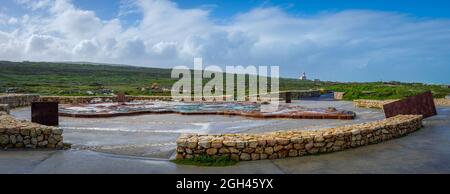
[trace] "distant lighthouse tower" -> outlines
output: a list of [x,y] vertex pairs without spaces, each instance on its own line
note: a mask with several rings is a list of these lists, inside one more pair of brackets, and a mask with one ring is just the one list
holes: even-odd
[[302,77],[301,75],[299,79],[302,80],[307,80],[307,77],[305,72],[303,72]]

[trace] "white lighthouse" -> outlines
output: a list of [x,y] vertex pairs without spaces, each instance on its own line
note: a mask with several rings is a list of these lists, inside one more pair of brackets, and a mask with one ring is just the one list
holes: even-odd
[[307,80],[307,77],[305,72],[303,72],[302,77],[301,75],[299,79],[302,80]]

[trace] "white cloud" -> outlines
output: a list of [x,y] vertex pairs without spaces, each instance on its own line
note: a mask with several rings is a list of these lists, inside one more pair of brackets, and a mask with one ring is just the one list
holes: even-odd
[[[290,15],[279,7],[259,8],[232,17],[225,23],[218,23],[210,17],[210,8],[181,9],[175,3],[168,1],[140,0],[122,0],[121,9],[117,18],[109,20],[101,20],[94,11],[79,9],[68,0],[15,0],[32,12],[18,19],[0,14],[0,59],[17,60],[66,60],[108,62],[150,66],[169,67],[177,65],[191,65],[194,57],[202,56],[206,64],[225,65],[280,65],[282,74],[289,76],[295,76],[304,71],[317,78],[336,80],[389,80],[450,82],[449,77],[441,72],[450,72],[450,19],[425,19],[397,13],[362,10],[349,10],[338,12],[329,12],[303,17]],[[137,13],[141,17],[135,24],[127,25],[121,20],[122,16]],[[431,75],[422,72],[436,72]]]

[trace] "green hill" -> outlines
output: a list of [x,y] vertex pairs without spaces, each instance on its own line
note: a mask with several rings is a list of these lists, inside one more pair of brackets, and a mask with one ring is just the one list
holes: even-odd
[[[0,92],[31,93],[37,93],[43,95],[64,95],[68,96],[107,95],[118,91],[122,91],[130,95],[170,95],[170,91],[167,91],[177,79],[170,79],[171,69],[153,68],[131,66],[111,65],[87,63],[61,63],[39,62],[18,62],[0,61]],[[436,97],[443,97],[450,93],[450,89],[446,87],[435,85],[429,85],[417,83],[404,83],[394,82],[384,83],[380,82],[368,83],[346,83],[326,82],[280,78],[280,90],[330,89],[330,90],[347,92],[345,99],[355,99],[359,98],[374,99],[400,98],[428,90],[432,90]],[[159,89],[151,89],[155,82]]]

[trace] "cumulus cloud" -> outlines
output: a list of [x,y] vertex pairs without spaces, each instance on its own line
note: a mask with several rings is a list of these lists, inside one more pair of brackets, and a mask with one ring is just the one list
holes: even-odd
[[[16,18],[0,14],[0,58],[7,60],[65,60],[121,63],[145,66],[172,67],[178,65],[191,65],[194,57],[203,57],[205,64],[224,65],[279,65],[282,75],[295,77],[305,70],[311,77],[325,80],[356,81],[394,80],[409,81],[450,82],[445,72],[450,72],[450,19],[419,18],[399,13],[364,10],[348,10],[337,12],[329,12],[306,16],[292,16],[279,7],[255,8],[247,12],[236,15],[221,23],[216,22],[210,15],[211,9],[202,8],[180,9],[175,2],[167,1],[145,0],[127,0],[122,2],[118,17],[110,20],[100,19],[93,10],[83,10],[77,7],[69,0],[15,0],[33,13]],[[140,19],[131,24],[122,20],[123,15],[138,14]]]

